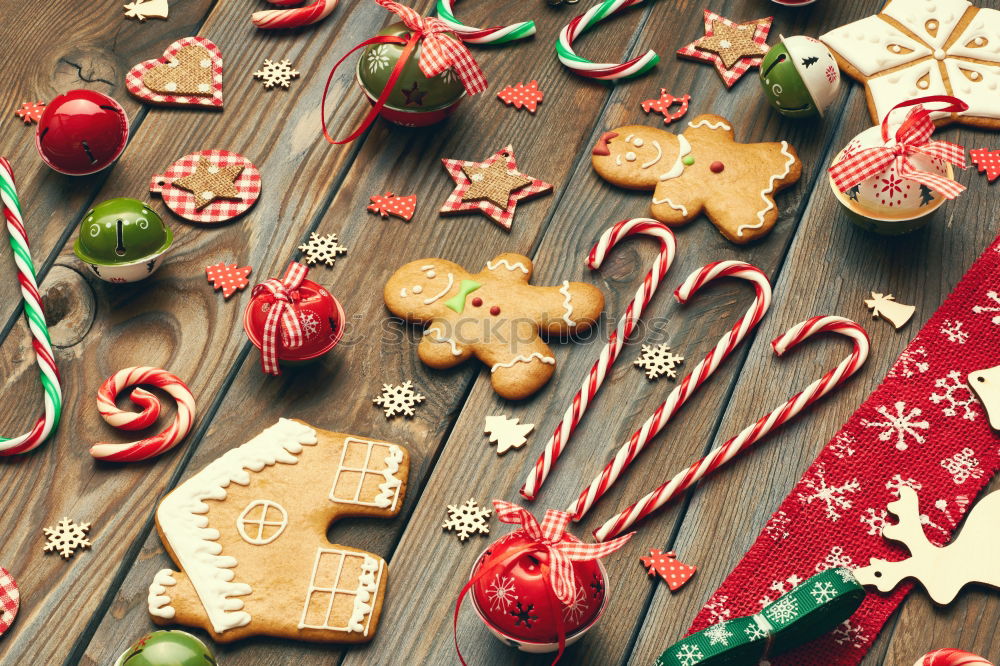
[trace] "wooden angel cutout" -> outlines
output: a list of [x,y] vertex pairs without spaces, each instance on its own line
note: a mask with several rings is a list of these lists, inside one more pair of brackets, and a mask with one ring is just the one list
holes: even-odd
[[1000,588],[1000,562],[996,559],[1000,544],[1000,491],[990,493],[974,505],[959,534],[948,544],[942,547],[935,546],[927,539],[921,524],[916,491],[908,486],[900,486],[898,500],[887,505],[888,511],[900,519],[898,523],[884,526],[882,537],[904,544],[911,553],[910,559],[892,562],[872,557],[870,565],[854,571],[857,580],[865,585],[873,585],[882,592],[890,592],[902,579],[913,578],[921,582],[934,602],[943,605],[949,604],[966,584],[974,582]]
[[890,322],[897,330],[908,322],[914,313],[915,306],[901,304],[896,302],[892,294],[884,294],[871,291],[872,298],[864,300],[866,305],[871,310],[873,318],[880,317]]
[[1000,366],[974,372],[968,375],[968,383],[972,390],[981,402],[988,416],[990,425],[994,430],[1000,431]]

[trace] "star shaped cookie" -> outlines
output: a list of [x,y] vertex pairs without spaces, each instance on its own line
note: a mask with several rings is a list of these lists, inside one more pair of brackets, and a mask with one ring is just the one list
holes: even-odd
[[768,49],[767,40],[773,19],[770,17],[742,23],[736,23],[708,10],[704,10],[705,35],[678,50],[678,55],[682,57],[714,64],[727,87],[731,87],[752,67],[759,66]]
[[442,160],[444,166],[456,183],[456,188],[449,196],[440,212],[453,213],[478,210],[505,229],[510,229],[518,201],[551,192],[552,185],[518,171],[512,146],[507,146],[482,162],[473,162],[446,158]]
[[240,198],[238,189],[234,183],[244,168],[244,164],[234,164],[222,167],[207,162],[199,157],[193,174],[173,180],[172,185],[191,192],[195,195],[195,202],[196,208],[202,208],[218,198],[229,199]]

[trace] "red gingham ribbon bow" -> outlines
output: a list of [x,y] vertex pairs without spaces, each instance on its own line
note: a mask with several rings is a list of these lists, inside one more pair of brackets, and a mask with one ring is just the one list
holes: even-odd
[[540,525],[534,516],[523,508],[503,500],[494,500],[493,504],[498,519],[502,522],[510,524],[520,524],[523,530],[537,545],[539,549],[548,552],[550,567],[549,579],[555,596],[564,604],[571,604],[575,593],[575,578],[572,565],[573,561],[588,561],[600,559],[624,546],[634,533],[630,533],[604,543],[584,543],[561,540],[571,517],[570,513],[548,509]]
[[297,311],[292,305],[299,300],[298,290],[308,273],[308,267],[293,261],[287,269],[283,279],[271,278],[255,286],[251,292],[252,298],[267,294],[272,297],[271,306],[268,310],[261,339],[261,358],[263,371],[268,374],[279,375],[280,371],[278,363],[279,328],[284,335],[285,347],[291,349],[299,348],[303,343],[303,334]]
[[878,146],[862,150],[840,161],[829,169],[835,184],[843,192],[873,176],[881,173],[895,161],[897,173],[903,178],[913,180],[929,187],[949,199],[953,199],[966,189],[960,183],[938,174],[916,169],[910,158],[918,154],[942,160],[965,169],[965,147],[949,142],[929,140],[935,128],[929,112],[919,103],[938,101],[950,104],[942,111],[959,112],[969,109],[962,100],[946,96],[930,96],[900,103],[886,114],[882,123],[882,142],[890,141],[888,122],[893,110],[908,106],[915,106],[895,133],[895,146]]

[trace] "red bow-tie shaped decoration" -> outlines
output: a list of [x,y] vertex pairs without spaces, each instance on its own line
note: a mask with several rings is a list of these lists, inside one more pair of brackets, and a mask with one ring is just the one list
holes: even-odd
[[298,289],[308,274],[308,268],[300,263],[291,262],[282,280],[271,278],[255,286],[251,293],[252,297],[271,296],[272,304],[268,310],[261,341],[261,358],[263,371],[268,374],[280,375],[278,360],[278,346],[280,341],[287,349],[295,349],[303,344],[303,333],[297,311],[293,304],[300,299]]
[[[371,124],[383,108],[414,48],[420,43],[419,67],[422,73],[430,79],[450,68],[457,75],[467,93],[473,95],[484,91],[487,86],[487,81],[481,69],[466,46],[441,19],[433,17],[424,17],[411,8],[390,0],[375,0],[378,4],[399,16],[411,33],[409,38],[386,35],[373,37],[357,45],[335,64],[328,77],[321,105],[321,114],[324,136],[331,144],[342,144],[351,142],[363,133]],[[328,132],[326,125],[325,100],[335,72],[342,62],[355,51],[369,45],[379,43],[403,44],[403,48],[381,94],[357,130],[344,140],[334,140]]]
[[861,150],[830,167],[829,171],[837,187],[843,192],[884,171],[895,161],[897,173],[903,178],[916,181],[938,192],[948,199],[953,199],[966,189],[963,185],[944,176],[916,169],[912,164],[911,155],[921,155],[942,160],[964,169],[966,165],[964,147],[950,142],[929,140],[935,128],[930,112],[922,106],[922,102],[945,102],[948,106],[941,111],[962,112],[969,108],[962,100],[947,96],[929,96],[900,103],[888,112],[882,121],[882,136],[884,144],[889,142],[889,118],[896,109],[914,106],[895,134],[895,146],[884,145]]

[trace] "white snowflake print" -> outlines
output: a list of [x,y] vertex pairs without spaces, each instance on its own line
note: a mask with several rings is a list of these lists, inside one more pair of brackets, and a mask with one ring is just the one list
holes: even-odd
[[901,475],[897,473],[885,483],[885,488],[888,490],[898,494],[900,488],[905,486],[917,491],[922,490],[922,485],[914,479],[909,477],[905,478]]
[[90,523],[75,523],[65,516],[55,527],[47,527],[43,529],[46,539],[46,543],[43,548],[44,552],[53,552],[58,551],[63,558],[67,559],[74,555],[77,549],[91,547],[91,542],[85,537],[90,528]]
[[803,579],[796,574],[792,574],[783,580],[775,580],[770,584],[769,589],[775,593],[773,597],[766,593],[758,602],[759,606],[763,608],[777,599],[786,594],[803,582]]
[[791,524],[791,520],[784,511],[778,511],[773,515],[764,528],[764,532],[768,534],[773,540],[778,541],[784,540],[790,536],[789,528]]
[[570,603],[563,606],[563,613],[564,621],[568,623],[578,623],[582,618],[588,607],[587,600],[587,592],[580,586],[575,584],[574,596]]
[[970,502],[969,497],[965,495],[956,496],[954,503],[954,514],[948,501],[944,499],[940,499],[935,502],[935,508],[945,516],[951,527],[956,526],[964,513]]
[[857,583],[857,580],[852,570],[848,568],[838,568],[837,573],[840,577],[843,583],[848,584]]
[[731,619],[731,611],[724,607],[729,600],[729,596],[713,596],[705,605],[705,609],[713,619],[716,624]]
[[644,345],[642,347],[642,353],[639,358],[634,361],[634,365],[644,369],[647,379],[654,380],[664,375],[674,380],[677,375],[676,366],[683,362],[684,358],[671,352],[669,346],[665,344],[657,345]]
[[836,590],[832,583],[825,581],[816,581],[810,590],[810,593],[816,601],[817,603],[822,604],[828,602],[836,596]]
[[408,380],[399,385],[383,384],[382,394],[373,399],[373,403],[382,407],[387,419],[400,414],[410,417],[414,415],[414,406],[424,401],[425,397],[413,390],[412,381]]
[[840,568],[853,569],[855,565],[851,557],[844,553],[844,549],[840,546],[833,546],[830,552],[823,561],[817,564],[815,568],[815,572],[821,572],[833,568]]
[[305,339],[310,339],[316,336],[319,331],[320,322],[316,314],[310,311],[300,312],[299,319],[302,332]]
[[682,644],[675,655],[682,666],[694,666],[699,663],[700,660],[704,658],[704,655],[697,646],[688,644]]
[[385,44],[381,44],[373,47],[368,53],[366,57],[367,65],[369,72],[374,74],[383,69],[389,65],[389,58],[386,52],[387,48]]
[[887,511],[883,509],[867,508],[860,518],[860,522],[867,524],[869,528],[867,532],[868,535],[881,535],[883,529],[887,523]]
[[330,234],[322,236],[312,231],[309,242],[298,247],[299,251],[305,254],[306,260],[310,266],[318,262],[322,262],[331,267],[335,264],[336,257],[341,254],[346,254],[347,248],[339,244],[336,234]]
[[927,372],[930,366],[927,361],[928,357],[927,350],[923,347],[917,347],[912,349],[908,349],[903,352],[893,366],[889,373],[889,377],[896,377],[909,378]]
[[840,645],[849,645],[854,648],[862,648],[868,643],[869,637],[863,632],[861,628],[852,624],[850,620],[846,620],[836,627],[831,634],[835,642]]
[[959,344],[964,344],[969,338],[969,333],[963,330],[963,322],[949,319],[944,320],[940,332],[945,335],[949,342]]
[[839,459],[843,459],[847,457],[853,456],[856,451],[853,447],[856,445],[856,441],[852,435],[843,431],[837,435],[829,447],[830,451]]
[[798,601],[795,597],[785,596],[765,609],[764,614],[770,621],[784,624],[792,621],[798,617],[799,612],[798,605]]
[[962,380],[961,372],[952,369],[945,377],[940,378],[935,381],[935,388],[945,389],[943,393],[934,393],[929,397],[932,402],[939,405],[947,401],[948,406],[943,408],[943,413],[949,417],[957,416],[960,407],[963,411],[962,419],[974,421],[977,415],[976,408],[976,400],[972,392]]
[[457,80],[457,76],[452,68],[449,68],[441,72],[440,77],[443,83],[447,84],[451,84]]
[[882,429],[878,436],[879,441],[887,442],[895,438],[895,448],[901,451],[906,450],[909,446],[907,437],[911,437],[916,443],[921,444],[925,443],[925,438],[917,430],[928,430],[930,426],[926,420],[916,420],[922,413],[921,408],[908,409],[903,401],[896,401],[893,406],[895,414],[891,412],[887,406],[880,406],[875,409],[885,420],[875,420],[861,419],[861,424],[865,427]]
[[767,634],[757,623],[746,626],[744,631],[750,641],[754,641],[762,639],[767,637]]
[[456,532],[461,542],[465,541],[469,535],[477,533],[484,534],[489,534],[488,520],[493,510],[486,508],[479,508],[475,499],[471,498],[461,505],[448,505],[447,509],[449,516],[442,525],[443,529]]
[[513,577],[503,576],[497,574],[487,589],[486,595],[490,602],[491,611],[506,613],[510,607],[518,598],[515,592],[515,581]]
[[[974,306],[972,309],[974,313],[979,314],[1000,313],[1000,295],[997,291],[988,291],[986,295],[990,300],[994,302],[994,305],[987,304]],[[997,314],[991,318],[992,323],[1000,325],[1000,314]]]
[[805,480],[807,490],[800,493],[798,497],[800,502],[811,505],[815,501],[822,502],[825,506],[825,513],[830,520],[836,522],[841,516],[843,511],[850,509],[853,505],[853,501],[846,498],[846,494],[860,491],[860,485],[857,479],[851,479],[839,485],[829,485],[826,479],[826,471],[825,466],[821,465],[816,468],[815,474]]
[[703,631],[703,635],[709,640],[709,644],[712,645],[720,644],[726,647],[729,647],[729,639],[733,637],[732,633],[728,631],[725,624],[716,624]]
[[279,86],[287,89],[292,79],[296,78],[300,75],[299,71],[292,68],[291,61],[286,59],[276,62],[265,58],[262,68],[253,74],[254,78],[262,80],[265,89],[270,89],[276,86]]
[[957,485],[964,484],[969,478],[978,479],[983,477],[984,471],[980,468],[978,459],[974,457],[974,451],[970,448],[964,448],[951,457],[940,460],[940,465],[946,469],[952,476],[953,482]]

